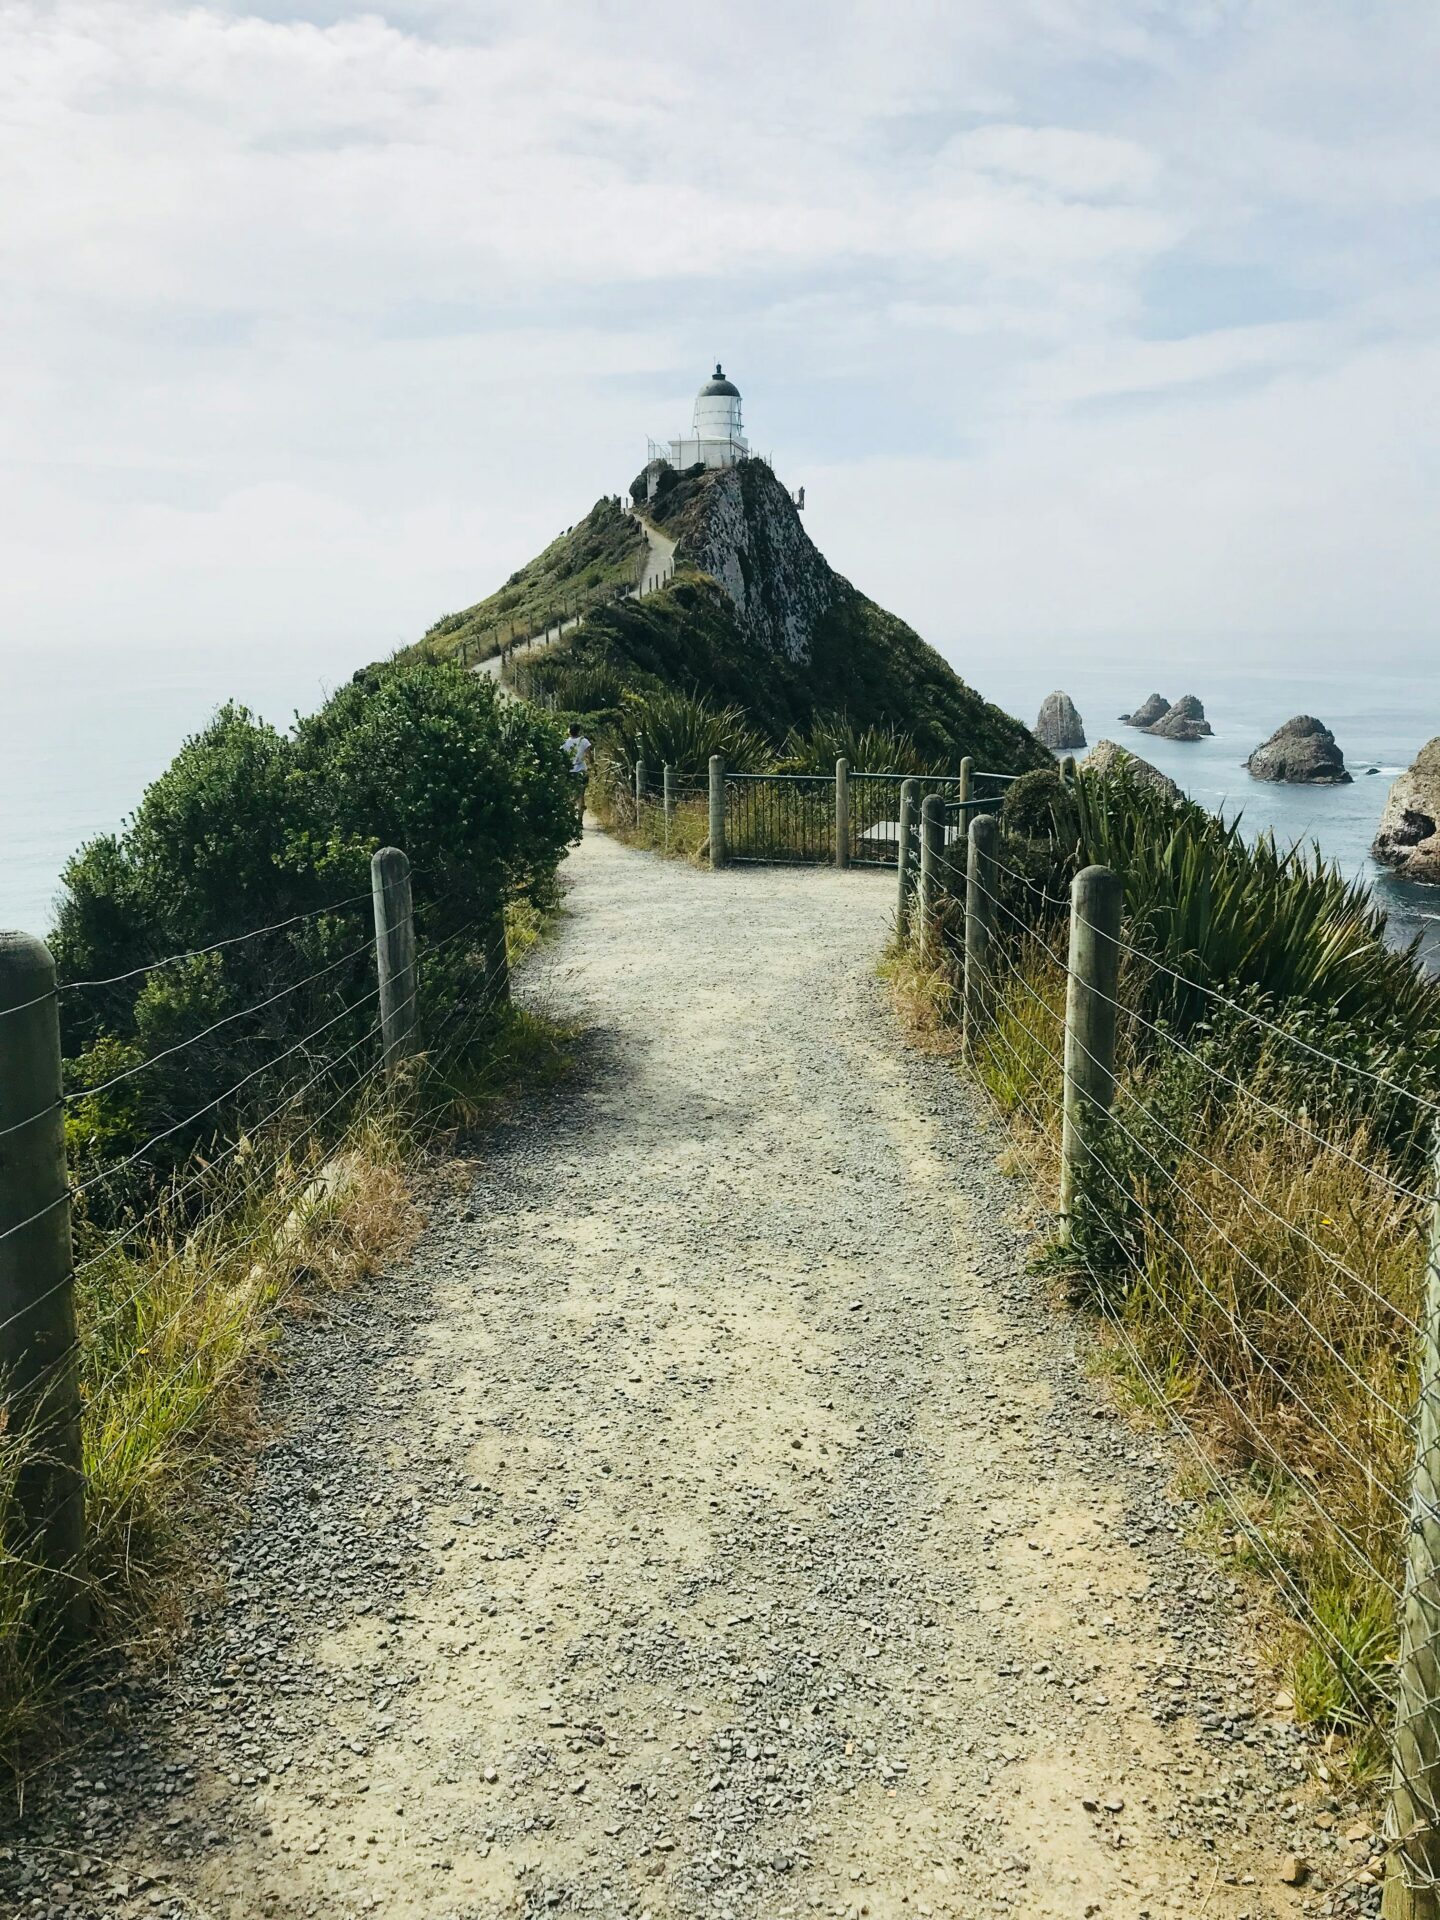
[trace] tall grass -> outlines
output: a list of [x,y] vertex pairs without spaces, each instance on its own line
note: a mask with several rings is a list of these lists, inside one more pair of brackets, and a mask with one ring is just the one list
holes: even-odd
[[773,764],[773,749],[737,706],[718,707],[701,696],[659,689],[643,696],[625,695],[606,742],[615,761],[629,773],[641,761],[655,776],[668,763],[678,776],[704,778],[712,755],[720,755],[732,771],[758,771]]
[[[1075,1219],[1075,1244],[1045,1257],[1067,1280],[1071,1299],[1100,1311],[1110,1370],[1130,1401],[1182,1424],[1204,1465],[1191,1483],[1225,1548],[1282,1596],[1296,1624],[1276,1631],[1299,1714],[1352,1736],[1349,1753],[1362,1769],[1381,1756],[1394,1652],[1417,1362],[1414,1328],[1425,1262],[1430,1102],[1440,1087],[1440,988],[1383,943],[1383,921],[1366,893],[1309,850],[1246,842],[1235,827],[1127,781],[1036,774],[1007,797],[997,1002],[973,1068],[1010,1127],[1011,1153],[1047,1214],[1059,1189],[1067,883],[1080,864],[1108,864],[1123,878],[1127,915],[1120,985],[1118,1084],[1114,1113]],[[946,995],[907,955],[897,960],[903,1000],[946,1018]]]
[[[1397,1191],[1389,1155],[1364,1115],[1313,1122],[1295,1099],[1295,1065],[1280,1038],[1267,1040],[1240,1092],[1208,1080],[1203,1063],[1155,1048],[1147,1027],[1122,1017],[1121,1071],[1111,1139],[1093,1185],[1083,1274],[1071,1269],[1072,1298],[1087,1298],[1102,1311],[1112,1358],[1133,1399],[1183,1423],[1202,1450],[1227,1546],[1281,1592],[1300,1625],[1280,1637],[1299,1715],[1353,1733],[1362,1765],[1378,1757],[1396,1636],[1393,1588],[1399,1585],[1412,1440],[1407,1416],[1415,1394],[1414,1321],[1425,1260],[1426,1207]],[[1045,946],[1030,940],[1012,951],[976,1071],[1011,1127],[1015,1153],[1047,1209],[1058,1187],[1065,974]],[[1122,978],[1121,1001],[1133,1007],[1142,967]],[[1223,1059],[1224,1034],[1208,1044]]]
[[[1410,956],[1385,946],[1384,917],[1361,880],[1348,879],[1316,849],[1299,844],[1283,850],[1269,834],[1247,844],[1238,820],[1228,823],[1194,805],[1174,806],[1164,795],[1130,779],[1089,779],[1082,774],[1073,787],[1081,859],[1111,867],[1123,880],[1133,942],[1200,987],[1251,988],[1278,1001],[1304,1000],[1339,1018],[1382,1018],[1386,1025],[1431,1032],[1437,1005],[1436,988],[1420,977]],[[1152,1002],[1188,1024],[1204,1016],[1205,996],[1170,975],[1157,975],[1149,990]]]

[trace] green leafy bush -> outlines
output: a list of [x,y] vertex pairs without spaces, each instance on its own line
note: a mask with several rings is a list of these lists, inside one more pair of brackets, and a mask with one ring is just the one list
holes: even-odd
[[435,999],[440,967],[450,1001],[476,998],[484,984],[485,944],[505,896],[546,902],[575,823],[568,769],[556,724],[525,705],[501,700],[490,682],[452,666],[412,663],[370,673],[339,691],[288,738],[237,706],[224,707],[148,790],[124,832],[92,841],[68,863],[54,944],[61,984],[68,1085],[81,1097],[72,1103],[72,1147],[82,1174],[134,1161],[86,1188],[89,1217],[108,1225],[159,1189],[189,1154],[237,1131],[295,1087],[326,1112],[344,1081],[331,1067],[360,1048],[376,1016],[369,859],[379,845],[401,846],[412,863],[424,1006]]
[[762,771],[772,763],[773,753],[763,737],[749,725],[744,711],[735,706],[717,707],[704,697],[662,688],[652,692],[625,695],[609,742],[615,758],[628,770],[639,760],[656,773],[668,763],[677,774],[698,778],[706,775],[711,755],[720,755],[732,771]]

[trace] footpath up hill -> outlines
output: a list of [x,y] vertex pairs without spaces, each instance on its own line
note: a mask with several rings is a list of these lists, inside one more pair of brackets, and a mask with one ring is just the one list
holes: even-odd
[[[664,489],[640,511],[677,545],[675,579],[664,589],[637,599],[620,599],[592,608],[571,639],[536,668],[537,679],[562,708],[589,711],[614,704],[621,695],[668,689],[742,707],[753,725],[776,741],[829,715],[911,735],[924,757],[945,762],[969,752],[980,765],[1016,772],[1052,764],[1051,757],[1022,723],[982,698],[909,625],[868,598],[831,568],[808,534],[786,489],[763,461],[748,459],[729,469],[662,474]],[[575,550],[616,552],[633,521],[603,499],[566,539]],[[504,593],[434,628],[432,644],[492,623]],[[553,549],[513,577],[521,586],[558,553]]]

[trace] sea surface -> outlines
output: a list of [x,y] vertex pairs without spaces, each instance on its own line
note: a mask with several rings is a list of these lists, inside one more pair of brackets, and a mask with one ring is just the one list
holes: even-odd
[[[1198,802],[1230,819],[1238,815],[1247,836],[1272,830],[1279,844],[1314,843],[1347,873],[1364,878],[1387,913],[1391,940],[1401,946],[1419,938],[1424,965],[1440,973],[1440,887],[1403,882],[1370,860],[1369,849],[1393,779],[1440,730],[1440,684],[1433,675],[1389,671],[1379,665],[1368,671],[1321,670],[1302,665],[1260,669],[1187,665],[1184,677],[1161,673],[1153,686],[1131,667],[1057,661],[1001,663],[976,679],[985,695],[1033,726],[1045,695],[1058,688],[1070,694],[1080,712],[1089,744],[1108,738],[1153,762]],[[1354,783],[1333,788],[1254,781],[1242,765],[1248,753],[1299,712],[1313,715],[1332,728]],[[1168,742],[1121,725],[1118,715],[1134,710],[1153,691],[1173,700],[1192,692],[1201,699],[1215,735],[1195,743]]]
[[[1380,666],[1343,671],[1291,666],[1262,670],[1189,663],[1154,683],[1121,663],[1087,664],[1058,650],[1053,660],[957,657],[958,668],[990,699],[1033,724],[1043,697],[1058,686],[1075,699],[1091,742],[1110,737],[1146,755],[1200,802],[1231,817],[1240,813],[1246,833],[1272,829],[1282,842],[1314,841],[1348,873],[1365,877],[1390,916],[1392,938],[1403,943],[1419,936],[1429,965],[1440,971],[1440,888],[1409,885],[1372,866],[1367,852],[1392,779],[1440,729],[1440,690],[1433,675],[1393,673]],[[178,748],[227,699],[235,699],[282,728],[317,705],[376,649],[334,638],[306,643],[200,646],[185,652],[102,647],[0,648],[0,925],[47,932],[63,863],[88,837],[117,829]],[[1333,728],[1356,780],[1341,788],[1290,787],[1252,781],[1240,762],[1287,717],[1311,711]],[[1214,738],[1189,746],[1137,735],[1117,721],[1153,690],[1165,695],[1198,694],[1215,729]]]
[[84,842],[102,832],[116,831],[186,738],[200,729],[225,700],[235,700],[285,730],[296,712],[310,712],[380,648],[367,653],[352,641],[309,643],[230,645],[199,644],[186,651],[87,646],[33,648],[0,642],[0,926],[45,935],[50,928],[62,865]]

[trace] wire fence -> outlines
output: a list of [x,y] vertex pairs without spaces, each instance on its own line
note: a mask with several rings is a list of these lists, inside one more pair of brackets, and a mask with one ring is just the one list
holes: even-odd
[[[901,839],[907,839],[912,855],[918,842],[920,804],[926,796],[962,795],[949,832],[964,835],[964,822],[976,812],[995,812],[1011,775],[973,770],[967,760],[959,773],[850,772],[843,760],[833,773],[736,771],[717,757],[704,770],[611,761],[602,768],[605,818],[646,845],[691,855],[708,850],[712,866],[735,862],[855,865],[895,868],[901,864]],[[703,832],[689,831],[704,814]],[[710,833],[713,823],[720,826],[718,843]]]
[[[441,885],[422,892],[425,923],[438,931],[416,945],[411,873],[402,854],[377,854],[373,891],[100,978],[57,982],[47,950],[19,935],[0,940],[0,1508],[0,1617],[44,1643],[81,1635],[150,1518],[169,1469],[253,1365],[259,1339],[295,1289],[358,1257],[363,1209],[345,1204],[363,1141],[404,1152],[454,1111],[468,1075],[491,1056],[510,989],[502,902]],[[85,1045],[121,990],[140,996],[152,983],[191,980],[224,950],[277,961],[281,938],[297,976],[80,1086],[63,1085],[61,1032]],[[299,937],[323,922],[329,939],[369,901],[374,929],[315,967]]]
[[[1386,1827],[1387,1915],[1431,1916],[1440,1911],[1440,1178],[1434,1093],[1326,1051],[1271,1008],[1254,1008],[1127,938],[1118,881],[1098,868],[1079,874],[1067,899],[1039,884],[991,822],[957,833],[965,808],[929,809],[918,858],[902,870],[902,927],[930,983],[926,1002],[960,1027],[963,1056],[1012,1134],[1038,1208],[1055,1220],[1053,1258],[1074,1294],[1097,1308],[1137,1396],[1179,1436],[1195,1489],[1238,1561],[1264,1577],[1297,1624],[1289,1665],[1297,1714],[1346,1740],[1358,1768],[1386,1760],[1392,1776]],[[1209,1008],[1183,1031],[1175,1007]]]

